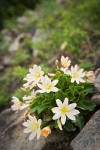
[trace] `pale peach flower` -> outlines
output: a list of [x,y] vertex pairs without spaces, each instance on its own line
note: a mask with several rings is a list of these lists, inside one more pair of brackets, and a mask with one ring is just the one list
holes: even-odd
[[49,127],[45,127],[41,130],[41,134],[45,137],[47,137],[50,133],[51,135],[51,129]]
[[61,64],[64,68],[68,68],[70,66],[71,60],[68,59],[70,58],[62,56],[61,59]]
[[92,71],[90,71],[85,74],[85,75],[87,78],[86,82],[87,81],[88,82],[92,82],[90,83],[94,82],[95,76],[94,72]]

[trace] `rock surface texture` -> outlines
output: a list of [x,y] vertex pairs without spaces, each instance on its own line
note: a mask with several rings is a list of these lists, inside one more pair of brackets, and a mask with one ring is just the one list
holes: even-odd
[[71,143],[71,148],[72,146],[73,150],[100,150],[100,110],[98,110],[92,117],[82,130],[75,138]]
[[35,139],[34,142],[29,141],[28,139],[28,135],[27,135],[23,133],[23,129],[24,129],[22,125],[23,121],[23,118],[21,117],[24,113],[23,112],[19,113],[15,113],[10,110],[12,109],[8,109],[4,111],[3,111],[0,116],[0,150],[29,150],[27,149],[32,150],[40,150],[42,146],[45,142],[44,138],[43,140],[42,138],[40,143],[40,140],[38,143]]
[[58,133],[54,133],[50,136],[47,138],[46,138],[42,136],[41,137],[39,140],[36,140],[36,137],[34,140],[30,141],[29,142],[29,138],[28,140],[29,135],[24,133],[23,132],[24,127],[22,126],[23,120],[22,116],[24,113],[24,111],[23,111],[20,113],[15,113],[10,109],[5,109],[0,115],[0,150],[50,150],[48,149],[57,150],[66,150],[67,147],[67,150],[71,150],[71,149],[68,144],[68,140],[67,137],[69,137],[65,134],[63,135]]
[[95,71],[95,75],[96,77],[94,81],[94,85],[96,89],[96,91],[91,100],[93,101],[98,105],[100,105],[100,68],[99,68]]

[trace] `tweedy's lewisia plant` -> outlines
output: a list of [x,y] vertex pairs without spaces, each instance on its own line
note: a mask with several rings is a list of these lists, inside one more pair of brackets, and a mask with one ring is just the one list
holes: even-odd
[[[29,140],[32,140],[36,135],[38,140],[41,135],[46,137],[50,134],[52,129],[57,129],[55,130],[63,132],[66,131],[74,131],[79,128],[81,130],[84,125],[84,115],[88,115],[88,111],[92,111],[95,107],[96,105],[91,101],[90,100],[91,95],[94,89],[93,82],[95,77],[93,73],[94,72],[87,72],[82,69],[79,68],[77,64],[73,67],[72,65],[70,69],[71,60],[67,57],[62,56],[61,59],[61,64],[58,68],[58,63],[57,66],[56,73],[52,74],[45,75],[40,66],[34,65],[32,69],[29,69],[29,72],[24,79],[26,82],[23,86],[24,91],[27,91],[22,99],[22,101],[17,98],[18,97],[13,97],[12,101],[14,104],[10,107],[15,111],[19,111],[25,108],[28,112],[28,120],[26,120],[22,125],[26,127],[24,130],[25,133],[30,133]],[[28,95],[26,94],[29,93]]]

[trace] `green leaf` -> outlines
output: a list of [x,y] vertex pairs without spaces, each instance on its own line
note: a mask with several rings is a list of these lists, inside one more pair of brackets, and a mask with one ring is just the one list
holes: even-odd
[[45,105],[41,105],[40,107],[39,105],[37,110],[38,114],[39,114],[46,110],[47,109],[48,111],[49,106]]
[[67,98],[66,94],[61,91],[57,91],[59,92],[55,93],[55,99],[59,99],[63,101],[66,96]]
[[39,106],[38,105],[34,105],[34,107],[31,107],[31,111],[34,112],[36,112],[37,111]]
[[43,99],[42,97],[38,97],[34,99],[33,98],[32,105],[31,103],[30,108],[32,108],[33,107],[35,103],[37,103]]
[[59,77],[59,81],[58,84],[59,88],[63,89],[64,87],[64,85],[66,81],[66,76],[67,75],[63,74]]
[[94,85],[90,83],[84,83],[84,90],[83,88],[82,92],[87,93],[93,93],[94,89]]
[[48,126],[52,129],[54,125],[54,120],[51,119],[53,118],[49,118],[49,120],[43,122],[41,126],[43,128],[47,126]]
[[77,100],[78,101],[83,101],[84,99],[84,94],[85,93],[81,92],[80,91],[79,96]]
[[66,122],[65,127],[64,125],[65,130],[70,131],[75,131],[76,129],[75,125],[71,122],[68,120],[66,120]]
[[75,97],[74,94],[73,90],[69,89],[68,88],[67,93],[69,101],[73,101]]
[[75,122],[76,126],[78,126],[80,130],[84,127],[84,120],[83,116],[81,116],[80,114],[76,116],[76,124]]
[[54,76],[53,75],[52,80],[58,79],[61,74],[61,71],[59,69]]
[[84,101],[79,101],[77,105],[77,107],[81,109],[86,110],[92,111],[96,106],[97,105],[93,102],[88,100],[82,100]]

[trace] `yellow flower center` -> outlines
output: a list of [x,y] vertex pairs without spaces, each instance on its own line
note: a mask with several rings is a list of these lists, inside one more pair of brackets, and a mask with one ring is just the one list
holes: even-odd
[[39,128],[39,124],[38,123],[34,123],[32,126],[33,131],[34,130],[38,130]]
[[46,90],[50,90],[52,88],[52,84],[46,84],[45,88]]
[[18,106],[22,106],[22,102],[20,100],[18,103]]
[[66,114],[67,111],[68,113],[68,108],[67,110],[66,106],[63,106],[61,109],[61,113]]
[[35,76],[37,77],[35,78],[38,78],[40,77],[40,72],[39,72],[38,73],[37,72]]
[[73,77],[76,78],[78,77],[78,75],[75,71],[75,73],[73,73]]

